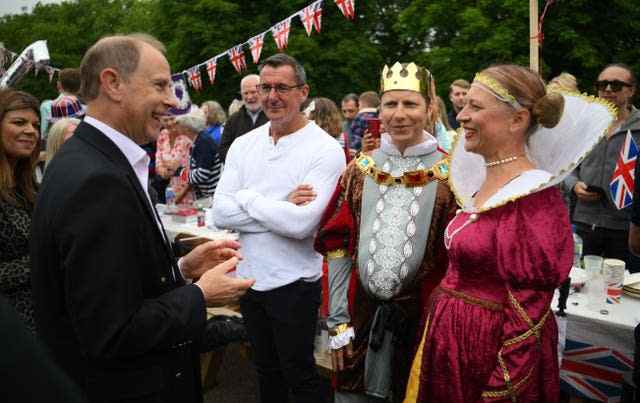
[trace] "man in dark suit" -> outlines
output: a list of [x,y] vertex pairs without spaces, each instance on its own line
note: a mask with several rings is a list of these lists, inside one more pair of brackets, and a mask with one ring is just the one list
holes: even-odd
[[[225,303],[238,298],[254,282],[225,275],[239,261],[238,243],[233,241],[210,242],[200,246],[176,263],[148,194],[148,155],[137,145],[149,142],[160,131],[160,120],[176,102],[171,89],[170,68],[164,56],[163,45],[150,36],[136,34],[103,38],[87,51],[81,63],[82,97],[88,103],[86,118],[50,165],[40,191],[33,217],[31,257],[36,320],[38,332],[58,363],[85,392],[92,402],[196,402],[202,401],[197,344],[206,322],[206,305]],[[186,286],[184,278],[200,280]]]
[[225,161],[228,150],[235,139],[247,133],[255,128],[263,125],[269,121],[262,109],[257,88],[261,78],[253,73],[244,77],[241,81],[241,96],[244,104],[238,111],[230,116],[226,123],[221,137],[221,141],[219,149],[220,158]]

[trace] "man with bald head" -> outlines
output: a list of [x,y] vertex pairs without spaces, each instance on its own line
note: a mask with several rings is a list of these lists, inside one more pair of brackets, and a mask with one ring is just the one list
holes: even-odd
[[262,109],[259,97],[258,86],[260,82],[260,76],[253,74],[244,77],[241,81],[240,89],[242,99],[244,104],[239,111],[231,115],[226,123],[221,138],[221,143],[219,149],[220,158],[225,161],[228,150],[235,139],[245,134],[254,129],[267,123],[268,119]]
[[629,270],[633,272],[638,269],[638,264],[628,251],[627,241],[629,230],[631,208],[618,210],[613,201],[609,189],[609,184],[616,168],[616,162],[624,144],[627,132],[631,132],[636,144],[640,144],[640,111],[634,107],[632,102],[637,83],[636,77],[632,69],[624,64],[617,63],[606,66],[600,73],[595,84],[598,96],[608,101],[618,109],[617,118],[610,127],[605,138],[601,140],[574,171],[565,181],[566,189],[571,189],[577,198],[572,220],[576,227],[576,231],[584,240],[583,251],[584,255],[598,255],[608,258],[617,258],[625,261]]
[[[50,164],[41,188],[33,217],[31,255],[37,330],[58,363],[77,383],[92,402],[202,402],[199,370],[198,347],[206,322],[206,305],[227,303],[239,297],[254,282],[226,276],[240,258],[235,240],[204,243],[176,262],[158,216],[148,194],[148,156],[139,145],[154,140],[162,126],[161,119],[176,102],[171,87],[170,69],[161,43],[146,34],[102,38],[86,52],[81,64],[81,93],[87,104],[86,118]],[[185,278],[195,281],[187,286]]]

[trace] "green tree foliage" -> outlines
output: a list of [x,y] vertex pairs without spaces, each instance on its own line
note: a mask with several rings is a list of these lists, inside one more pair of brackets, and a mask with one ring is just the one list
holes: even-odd
[[[431,68],[438,83],[439,93],[446,96],[449,83],[458,78],[472,79],[475,72],[494,63],[506,62],[529,65],[529,2],[521,0],[416,0],[401,13],[397,23],[405,41],[413,41],[418,51],[412,55],[416,60]],[[602,67],[611,62],[623,62],[632,66],[635,71],[640,71],[640,3],[633,0],[594,1],[590,0],[557,0],[548,10],[543,27],[544,39],[540,53],[542,76],[549,79],[565,71],[576,75],[581,91],[592,92],[592,85]],[[540,0],[540,13],[545,2]]]
[[[457,78],[472,79],[475,72],[495,62],[513,62],[527,65],[529,52],[528,2],[523,0],[356,0],[356,21],[346,20],[332,0],[326,0],[323,5],[322,33],[308,37],[299,19],[294,18],[287,52],[303,62],[308,72],[312,95],[327,96],[337,101],[348,92],[359,92],[378,88],[380,67],[386,63],[414,60],[431,69],[437,81],[440,94],[446,99],[448,83]],[[37,5],[31,14],[0,17],[0,40],[11,50],[18,52],[35,40],[47,38],[53,67],[77,67],[85,50],[101,36],[118,32],[148,32],[158,37],[167,45],[169,61],[174,72],[182,71],[249,39],[311,3],[311,0],[71,0],[58,4]],[[589,0],[558,0],[549,9],[545,22],[541,58],[543,77],[550,78],[566,70],[577,76],[582,90],[589,91],[600,68],[610,62],[626,62],[640,72],[640,3],[636,0],[611,0],[606,2]],[[216,98],[226,106],[237,94],[242,75],[235,72],[226,56],[219,60],[215,86],[210,86],[204,67],[201,71],[205,88],[199,93],[191,91],[195,102]],[[19,86],[43,99],[55,96],[55,88],[43,73],[35,77],[31,75],[20,82]],[[267,33],[261,60],[277,52],[272,36]],[[245,48],[249,74],[257,71],[249,51]],[[545,1],[539,0],[541,11]]]

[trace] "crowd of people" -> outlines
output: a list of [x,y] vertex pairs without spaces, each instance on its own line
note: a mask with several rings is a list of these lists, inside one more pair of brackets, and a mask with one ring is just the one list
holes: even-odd
[[[494,65],[449,85],[449,113],[428,69],[410,62],[381,67],[380,89],[345,95],[339,105],[325,97],[313,97],[303,64],[282,52],[264,60],[256,74],[246,75],[240,83],[241,106],[234,102],[228,116],[217,101],[207,101],[178,114],[163,44],[145,33],[104,37],[87,50],[78,69],[62,69],[58,83],[59,97],[41,104],[30,94],[12,89],[0,90],[0,311],[7,335],[28,356],[4,355],[3,362],[19,362],[11,383],[22,371],[39,372],[41,388],[15,381],[11,394],[17,401],[166,402],[202,402],[199,361],[208,307],[239,302],[263,403],[324,401],[313,352],[319,314],[326,311],[335,403],[398,402],[559,401],[558,329],[550,306],[553,292],[566,280],[574,260],[572,222],[584,242],[584,253],[619,258],[634,272],[640,246],[640,213],[632,219],[629,208],[619,210],[609,195],[609,181],[627,131],[640,142],[640,114],[632,102],[637,82],[633,71],[623,63],[605,66],[596,80],[597,98],[580,95],[575,77],[565,72],[547,83],[535,71],[512,64]],[[215,227],[238,232],[239,240],[209,241],[177,259],[155,205],[170,202],[185,206],[204,199],[211,204]]]

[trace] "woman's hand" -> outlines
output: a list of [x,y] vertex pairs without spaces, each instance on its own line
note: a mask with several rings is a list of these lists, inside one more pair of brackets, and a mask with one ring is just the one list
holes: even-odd
[[353,346],[351,341],[346,346],[339,349],[334,350],[330,350],[331,352],[332,363],[332,367],[336,372],[344,369],[344,361],[345,353],[347,358],[351,358],[353,355]]

